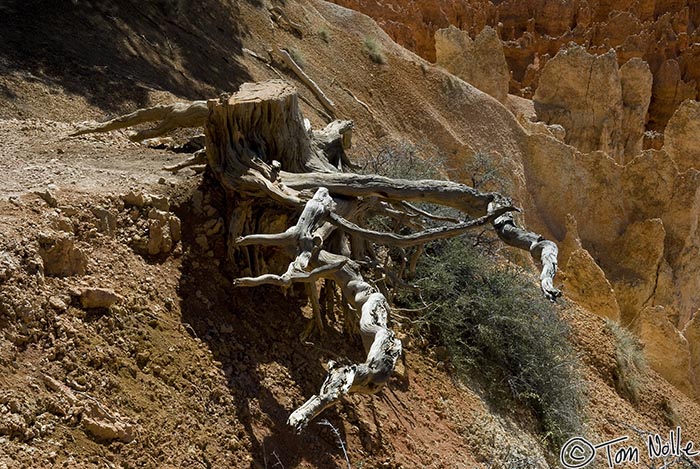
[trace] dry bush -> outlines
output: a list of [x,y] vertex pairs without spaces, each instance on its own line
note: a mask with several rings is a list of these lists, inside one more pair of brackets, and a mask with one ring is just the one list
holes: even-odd
[[418,332],[434,343],[446,347],[455,373],[462,378],[475,381],[482,387],[493,404],[502,409],[510,409],[515,405],[529,409],[537,417],[547,440],[556,448],[568,438],[581,433],[582,382],[573,348],[569,340],[569,325],[558,316],[554,307],[544,299],[536,286],[513,268],[499,268],[462,237],[429,245],[419,264],[415,284],[420,288],[420,296],[413,292],[401,296],[404,305],[414,308],[428,304],[427,312],[418,319]]
[[379,43],[376,38],[370,36],[366,36],[363,43],[364,47],[364,50],[368,55],[372,61],[378,64],[383,65],[387,63],[387,58]]
[[643,346],[639,340],[629,331],[617,323],[611,320],[606,320],[606,326],[614,336],[616,344],[616,354],[617,372],[614,377],[614,381],[617,392],[632,403],[638,403],[642,388],[642,380],[647,368],[646,360],[643,351]]

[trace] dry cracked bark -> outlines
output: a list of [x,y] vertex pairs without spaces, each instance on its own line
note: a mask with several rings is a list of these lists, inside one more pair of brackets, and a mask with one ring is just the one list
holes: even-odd
[[[491,224],[505,243],[528,251],[542,265],[541,286],[546,297],[553,300],[561,293],[551,283],[556,271],[557,245],[516,225],[511,213],[516,210],[509,199],[497,193],[483,193],[463,184],[438,180],[406,180],[342,172],[351,166],[345,151],[349,146],[352,122],[337,120],[320,130],[312,130],[301,114],[294,86],[280,80],[271,81],[245,84],[233,96],[207,101],[205,126],[207,167],[226,192],[228,205],[228,251],[230,264],[252,274],[233,280],[236,287],[273,285],[285,288],[296,282],[308,284],[315,311],[319,305],[315,283],[323,278],[338,285],[349,308],[360,312],[359,327],[366,355],[363,363],[329,362],[327,375],[319,391],[291,414],[287,423],[299,431],[317,415],[347,393],[376,393],[388,382],[401,352],[401,344],[388,325],[390,306],[386,296],[361,276],[360,257],[372,243],[394,246],[419,246],[429,241],[457,236],[476,226]],[[404,222],[404,226],[420,226],[406,221],[420,218],[440,222],[441,226],[424,230],[416,228],[411,235],[372,231],[364,225],[368,212],[382,214]],[[266,262],[254,251],[259,245],[280,247],[291,261],[286,271],[278,274],[267,271]],[[280,214],[281,209],[297,222],[283,233],[254,233],[255,221]],[[414,206],[410,202],[427,202],[457,209],[467,217],[463,220],[434,216]]]

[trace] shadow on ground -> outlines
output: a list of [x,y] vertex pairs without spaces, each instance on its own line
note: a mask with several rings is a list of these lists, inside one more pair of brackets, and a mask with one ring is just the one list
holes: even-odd
[[[329,426],[317,424],[326,419],[338,430],[343,441],[347,441],[342,422],[352,410],[352,405],[341,403],[325,411],[298,436],[286,423],[289,413],[318,391],[326,375],[323,363],[330,359],[338,359],[344,356],[361,361],[362,347],[359,337],[350,338],[333,327],[326,327],[322,339],[316,332],[310,339],[318,345],[302,344],[299,338],[307,324],[301,311],[307,301],[302,290],[290,289],[286,296],[281,289],[274,287],[243,288],[235,289],[231,286],[232,273],[226,273],[224,235],[209,237],[210,256],[196,241],[198,227],[206,221],[206,217],[195,215],[186,207],[177,213],[183,221],[183,241],[184,253],[179,294],[181,301],[182,321],[188,331],[205,342],[226,375],[230,391],[236,405],[238,418],[245,428],[254,460],[251,467],[295,467],[304,460],[316,467],[336,467],[344,458],[338,439]],[[223,212],[223,203],[213,200],[211,204]]]
[[240,36],[246,33],[236,3],[216,0],[159,0],[153,1],[125,0],[70,0],[8,0],[0,3],[0,74],[13,73],[22,75],[25,79],[63,87],[66,92],[84,97],[107,114],[122,112],[125,107],[142,107],[147,105],[149,90],[165,90],[187,99],[201,99],[215,96],[224,91],[233,91],[250,78],[246,71],[237,61],[241,53]]

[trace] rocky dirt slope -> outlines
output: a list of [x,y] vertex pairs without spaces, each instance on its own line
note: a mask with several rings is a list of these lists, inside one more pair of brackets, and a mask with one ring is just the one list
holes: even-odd
[[[694,69],[700,9],[692,2],[411,2],[386,8],[375,2],[339,2],[371,14],[393,38],[499,100],[512,110],[531,137],[515,158],[521,157],[525,191],[519,194],[529,209],[530,223],[564,243],[561,261],[570,295],[600,314],[619,319],[644,339],[653,367],[691,396],[700,396],[698,376],[697,273],[696,199],[698,162],[695,147],[698,126],[697,85]],[[505,94],[509,90],[532,101]],[[586,187],[585,192],[571,191],[571,187]],[[597,288],[585,287],[592,279]],[[640,257],[640,248],[649,254]]]
[[[522,120],[529,108],[525,102],[515,114],[494,99],[393,43],[370,18],[325,2],[287,2],[284,12],[303,32],[271,22],[267,4],[210,2],[83,4],[56,10],[52,2],[4,4],[0,39],[10,46],[0,51],[0,164],[7,169],[0,183],[0,467],[344,467],[345,457],[331,426],[313,425],[297,436],[284,425],[289,412],[316,389],[327,359],[353,354],[339,323],[304,344],[297,339],[305,327],[309,307],[292,293],[287,297],[277,290],[233,291],[226,271],[222,201],[202,177],[187,170],[176,176],[159,169],[179,156],[130,143],[123,132],[70,139],[66,135],[85,119],[102,119],[146,104],[215,96],[246,80],[276,77],[276,71],[243,49],[262,56],[271,44],[295,49],[307,72],[331,95],[341,116],[355,119],[355,159],[400,142],[428,156],[441,150],[457,178],[470,172],[474,154],[486,155],[508,175],[513,194],[530,210],[528,218],[553,233],[558,224],[536,214],[544,192],[531,192],[534,146],[572,149],[555,139],[557,128]],[[554,463],[531,420],[516,411],[493,413],[479,391],[453,381],[440,353],[405,336],[406,365],[380,396],[353,396],[323,415],[338,431],[354,467],[543,467]],[[587,434],[596,441],[644,430],[661,433],[682,424],[685,439],[700,440],[700,408],[651,369],[641,380],[639,401],[632,405],[614,388],[620,372],[614,337],[600,317],[565,301],[558,310],[571,321],[585,376]],[[313,104],[304,110],[316,126],[324,121],[311,94],[278,64],[274,66]],[[387,58],[384,64],[373,61],[367,50],[373,42]],[[591,235],[579,225],[581,239]],[[580,237],[568,234],[571,247]]]

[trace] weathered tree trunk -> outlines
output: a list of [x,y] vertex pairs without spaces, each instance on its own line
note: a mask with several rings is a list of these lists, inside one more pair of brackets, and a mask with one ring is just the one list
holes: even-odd
[[[226,192],[228,204],[228,258],[241,274],[234,282],[237,287],[272,285],[287,288],[295,282],[307,284],[316,316],[320,310],[315,283],[324,278],[341,288],[346,319],[352,309],[360,312],[359,327],[366,355],[363,363],[328,363],[328,373],[320,391],[290,415],[288,423],[299,431],[318,414],[347,393],[376,393],[388,382],[401,351],[401,343],[387,326],[390,308],[388,298],[363,278],[358,261],[368,252],[378,261],[371,244],[398,246],[419,246],[429,241],[456,236],[471,228],[490,223],[506,244],[527,250],[543,265],[541,283],[544,294],[553,301],[560,293],[551,283],[556,271],[557,248],[555,244],[516,226],[510,212],[516,210],[508,199],[497,193],[483,193],[465,185],[448,181],[428,180],[411,181],[342,172],[351,165],[345,153],[350,144],[351,121],[334,121],[321,130],[312,130],[300,111],[296,90],[285,81],[273,80],[262,83],[245,84],[233,96],[207,101],[205,128],[207,165]],[[275,246],[287,253],[288,267],[281,273],[270,272],[266,262],[260,265],[248,250],[252,246]],[[414,230],[411,234],[384,233],[368,229],[363,225],[372,214],[385,215]],[[468,218],[462,220],[432,215],[408,202],[428,202],[458,209]],[[263,221],[280,215],[296,222],[283,233],[257,232]],[[443,224],[430,229],[420,229],[422,218]],[[411,258],[407,272],[413,270],[416,260]]]

